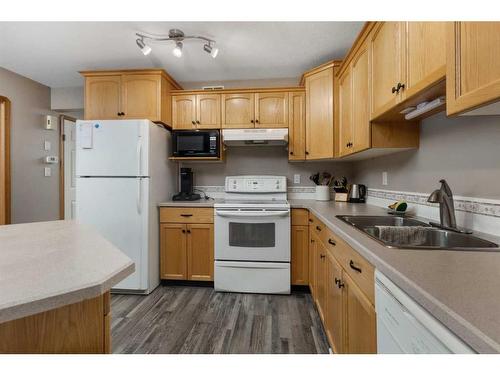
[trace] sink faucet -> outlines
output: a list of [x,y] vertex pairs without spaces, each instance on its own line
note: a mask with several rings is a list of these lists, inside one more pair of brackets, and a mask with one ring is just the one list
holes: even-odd
[[457,229],[453,197],[452,191],[447,183],[443,178],[439,181],[441,185],[440,189],[438,189],[432,192],[427,201],[433,203],[439,203],[440,213],[440,226],[451,229]]

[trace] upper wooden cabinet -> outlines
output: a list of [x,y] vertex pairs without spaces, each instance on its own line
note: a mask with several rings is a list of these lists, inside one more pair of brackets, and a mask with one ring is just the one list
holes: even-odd
[[332,61],[304,74],[303,79],[306,91],[306,160],[333,158],[335,153],[334,144],[334,76],[340,64],[338,61]]
[[220,128],[221,120],[221,111],[220,94],[200,94],[196,95],[174,95],[172,98],[172,125],[173,129],[209,129]]
[[344,156],[350,154],[351,150],[350,146],[353,134],[353,127],[352,118],[353,112],[352,81],[352,69],[348,68],[339,78],[339,116],[338,125],[339,129],[338,133],[339,137],[338,142],[339,144],[338,149],[339,156]]
[[273,92],[269,93],[255,93],[255,128],[284,128],[288,127],[288,120],[289,116],[288,109],[288,92]]
[[500,22],[452,22],[447,27],[447,114],[452,115],[462,113],[491,103],[495,104],[475,110],[470,114],[500,114],[500,66]]
[[404,85],[405,79],[403,72],[403,38],[404,22],[380,22],[374,28],[369,39],[372,65],[371,70],[371,79],[372,85],[371,100],[372,118],[375,118],[397,104],[401,100],[398,94],[403,92],[401,85]]
[[233,93],[231,94],[222,94],[222,128],[253,128],[255,123],[255,93]]
[[170,94],[171,90],[181,88],[165,71],[154,69],[144,70],[102,71],[86,71],[81,73],[85,78],[85,106],[84,113],[85,119],[146,119],[171,125],[171,105]]
[[306,135],[305,126],[305,92],[293,92],[289,93],[289,97],[288,101],[289,105],[289,160],[305,160]]

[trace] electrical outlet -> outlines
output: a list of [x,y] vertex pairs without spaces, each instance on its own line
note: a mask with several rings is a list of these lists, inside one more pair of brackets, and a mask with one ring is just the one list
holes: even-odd
[[49,167],[45,167],[44,170],[44,176],[46,177],[50,177],[51,175],[51,168]]
[[301,175],[299,174],[294,174],[294,184],[300,184],[301,179]]
[[383,173],[382,171],[382,185],[386,186],[387,184],[388,186],[388,174],[385,170]]

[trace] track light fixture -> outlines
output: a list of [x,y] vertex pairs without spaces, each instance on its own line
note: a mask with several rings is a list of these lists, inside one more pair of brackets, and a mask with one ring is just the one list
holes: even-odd
[[152,50],[148,45],[146,45],[143,39],[144,38],[139,38],[141,39],[137,39],[136,42],[139,47],[144,55],[148,55]]
[[145,56],[151,52],[151,48],[146,44],[145,45],[144,39],[148,39],[154,41],[175,41],[175,46],[172,51],[173,55],[179,58],[182,57],[183,51],[183,41],[187,39],[191,39],[200,40],[205,42],[203,49],[213,57],[211,58],[216,58],[218,54],[219,50],[215,47],[216,41],[203,36],[199,36],[195,35],[191,36],[186,36],[181,30],[177,29],[170,29],[168,36],[157,36],[139,33],[135,33],[139,38],[135,41]]

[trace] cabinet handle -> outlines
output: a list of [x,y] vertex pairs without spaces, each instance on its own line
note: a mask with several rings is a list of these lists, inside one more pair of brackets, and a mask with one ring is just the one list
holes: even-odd
[[313,243],[316,241],[313,239],[311,239],[310,242]]
[[307,151],[304,152],[306,153],[304,154],[309,155],[309,152]]
[[353,260],[352,261],[351,259],[349,264],[351,268],[352,269],[360,273],[362,273],[362,272],[361,268],[355,266]]
[[395,86],[393,86],[391,90],[391,91],[393,94],[397,92],[397,90]]
[[292,151],[288,154],[293,155],[293,151]]
[[316,225],[316,230],[321,231],[322,230],[321,227],[317,226]]
[[194,125],[197,123],[193,120],[192,123]]
[[254,120],[251,120],[251,123],[254,123]]
[[185,231],[183,228],[182,233],[186,233],[186,229]]
[[182,214],[179,216],[186,217],[191,217],[194,215],[192,214]]
[[308,219],[309,224],[310,223],[313,223],[313,220],[312,219]]
[[188,232],[186,233],[191,234],[191,231],[189,230],[186,231]]
[[342,280],[335,277],[335,284],[338,285],[341,281]]
[[259,123],[259,120],[257,119],[254,121],[257,123]]
[[405,88],[405,84],[399,83],[398,84],[396,88],[396,92],[399,93],[400,90]]
[[199,122],[197,119],[196,124],[200,124],[200,120]]
[[337,283],[338,287],[339,288],[343,288],[345,285],[343,282],[342,283],[340,279],[338,285]]
[[117,116],[121,116],[121,112],[119,112],[118,111]]
[[332,245],[332,246],[336,246],[336,244],[333,240],[329,238],[328,241],[328,243]]
[[324,254],[320,254],[320,259],[324,259],[325,257],[325,255]]

